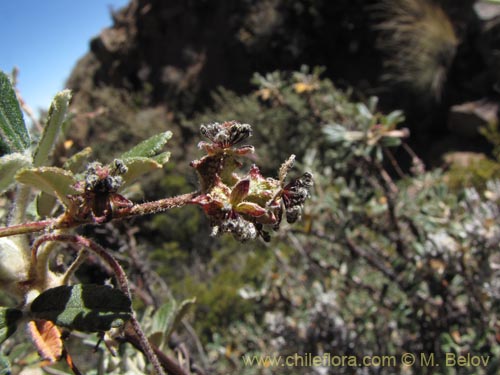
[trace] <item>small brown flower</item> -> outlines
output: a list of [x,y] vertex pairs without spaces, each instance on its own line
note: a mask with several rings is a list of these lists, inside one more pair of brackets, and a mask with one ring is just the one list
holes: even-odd
[[267,242],[271,238],[265,228],[269,227],[275,231],[279,228],[284,208],[288,222],[295,222],[301,216],[303,203],[309,195],[309,191],[312,184],[312,176],[309,172],[283,187],[288,170],[292,167],[294,159],[293,155],[284,163],[279,172],[279,179],[269,178],[264,177],[257,166],[253,165],[246,176],[241,177],[235,171],[243,166],[235,157],[248,154],[249,150],[253,150],[252,146],[233,147],[251,135],[251,126],[232,121],[221,124],[217,123],[201,126],[201,133],[213,143],[202,142],[198,145],[207,152],[206,156],[199,160],[194,161],[190,164],[197,170],[200,180],[202,194],[192,200],[191,203],[200,205],[210,220],[214,235],[225,233],[231,233],[236,239],[243,241],[260,236]]
[[123,180],[120,174],[127,173],[127,168],[122,161],[118,159],[114,161],[112,166],[105,166],[96,162],[90,164],[87,168],[83,183],[78,184],[77,188],[83,190],[81,194],[68,197],[72,202],[69,212],[76,221],[84,221],[91,217],[97,222],[101,223],[111,220],[113,210],[131,207],[133,204],[128,199],[117,193],[122,184]]

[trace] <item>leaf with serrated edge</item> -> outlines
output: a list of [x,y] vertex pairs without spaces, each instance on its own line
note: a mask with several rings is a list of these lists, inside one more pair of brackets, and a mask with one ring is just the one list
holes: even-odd
[[46,165],[48,160],[48,157],[53,148],[65,119],[71,98],[71,90],[64,90],[56,94],[49,109],[47,120],[41,137],[36,150],[35,150],[33,158],[33,163],[35,167]]
[[172,136],[172,132],[168,131],[155,135],[140,143],[128,151],[121,155],[120,159],[123,159],[135,157],[151,157],[156,155],[164,146],[167,142]]
[[14,178],[16,173],[20,170],[31,165],[31,158],[25,154],[17,153],[12,153],[4,156],[0,158],[0,194],[4,192],[9,189],[15,180]]
[[18,321],[20,320],[23,314],[22,311],[12,308],[0,307],[0,344],[2,343],[16,331]]
[[120,326],[130,319],[132,312],[130,299],[120,290],[106,286],[77,284],[73,286],[61,286],[47,290],[38,296],[33,302],[31,306],[32,318],[50,320],[59,326],[85,332],[93,332],[106,331],[112,328]]
[[41,167],[39,168],[25,169],[20,171],[16,176],[16,180],[21,183],[35,187],[46,193],[57,197],[63,204],[68,205],[69,201],[66,195],[73,195],[79,193],[73,186],[77,181],[71,172],[55,167]]
[[30,145],[30,139],[16,95],[11,82],[7,75],[4,72],[0,71],[0,150],[6,153],[19,152],[27,149]]

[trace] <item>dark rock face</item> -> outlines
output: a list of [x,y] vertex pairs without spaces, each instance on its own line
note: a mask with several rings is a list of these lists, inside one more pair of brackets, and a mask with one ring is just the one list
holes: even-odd
[[[386,109],[401,108],[406,111],[408,124],[417,135],[418,141],[427,148],[429,140],[446,137],[453,125],[447,122],[448,109],[453,105],[496,95],[498,83],[498,57],[493,53],[498,43],[494,33],[498,28],[500,16],[484,20],[473,10],[474,0],[457,1],[443,0],[438,2],[444,10],[443,17],[449,17],[456,35],[456,50],[448,53],[441,94],[412,91],[412,87],[393,85],[378,80],[385,74],[383,61],[388,52],[380,49],[380,34],[374,26],[379,21],[372,10],[381,4],[391,7],[397,0],[248,0],[234,1],[212,0],[132,0],[128,6],[114,14],[114,26],[105,30],[90,43],[90,52],[80,60],[68,81],[68,86],[75,91],[74,104],[81,111],[95,111],[98,106],[109,107],[120,98],[106,99],[109,95],[120,96],[124,92],[134,97],[126,104],[130,113],[130,102],[140,108],[162,108],[160,123],[166,119],[174,119],[180,114],[188,116],[210,104],[210,92],[221,86],[244,95],[251,89],[250,80],[254,72],[265,73],[276,70],[297,70],[302,64],[326,66],[325,75],[341,87],[350,85],[366,95],[378,95]],[[98,120],[82,136],[106,131],[107,127]],[[133,122],[116,118],[124,126],[134,126]],[[423,0],[401,0],[404,4]],[[115,108],[116,116],[121,113]],[[429,48],[426,41],[423,48]]]
[[115,26],[103,31],[100,36],[91,41],[91,51],[75,70],[67,85],[78,92],[82,88],[81,75],[85,74],[95,87],[106,85],[134,91],[149,90],[153,103],[172,104],[188,111],[205,103],[211,90],[221,86],[243,93],[249,89],[249,81],[254,72],[267,72],[278,69],[287,70],[299,68],[301,64],[327,66],[329,76],[340,77],[352,85],[375,76],[379,63],[373,49],[374,35],[368,32],[370,27],[367,13],[363,11],[369,2],[361,0],[319,1],[264,0],[256,2],[248,0],[238,1],[207,0],[201,1],[150,0],[133,0],[129,6],[114,15]]

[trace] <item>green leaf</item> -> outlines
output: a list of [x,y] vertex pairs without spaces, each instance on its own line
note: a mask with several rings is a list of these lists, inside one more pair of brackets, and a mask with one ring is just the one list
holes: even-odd
[[325,126],[324,125],[323,131],[329,141],[333,144],[339,143],[344,141],[346,136],[346,131],[345,127],[339,124],[330,124]]
[[56,94],[49,109],[47,120],[40,140],[33,156],[33,162],[36,167],[47,164],[48,157],[56,141],[65,120],[68,111],[68,107],[71,99],[71,90],[64,90]]
[[169,161],[171,154],[170,152],[164,152],[160,154],[151,158],[161,165],[163,165],[165,164]]
[[34,319],[43,319],[52,321],[59,326],[85,332],[93,332],[106,331],[112,328],[121,326],[132,317],[131,301],[124,293],[117,289],[106,286],[77,284],[73,286],[61,286],[47,290],[38,296],[33,302],[31,306],[31,310]]
[[2,343],[16,331],[18,322],[21,318],[23,314],[22,311],[15,309],[3,307],[0,307],[0,344]]
[[176,300],[172,299],[161,306],[155,313],[152,320],[151,334],[150,338],[153,343],[157,346],[161,348],[165,338],[166,334],[173,323],[174,319],[177,309],[177,305]]
[[[122,177],[124,182],[128,184],[135,180],[140,176],[146,173],[159,169],[163,168],[163,163],[161,163],[152,158],[142,157],[134,157],[122,160],[127,167],[127,171]],[[168,160],[168,154],[166,160]],[[162,153],[158,156],[163,155]]]
[[52,195],[46,193],[42,191],[36,198],[36,210],[39,217],[47,217],[52,216],[52,212],[54,209],[57,203],[57,198]]
[[16,180],[21,183],[35,187],[46,193],[57,197],[63,204],[68,205],[69,201],[66,195],[71,195],[80,193],[73,186],[77,181],[71,172],[55,167],[41,167],[39,168],[25,169],[19,172],[16,176]]
[[174,330],[189,310],[195,303],[196,299],[192,299],[184,300],[180,305],[173,299],[161,306],[155,313],[152,319],[151,335],[150,338],[152,342],[161,348],[168,340]]
[[9,360],[8,357],[4,356],[5,355],[0,354],[0,375],[11,375],[12,371],[11,369],[11,365]]
[[140,143],[127,152],[121,155],[120,159],[124,159],[138,157],[151,157],[156,155],[164,146],[167,142],[172,136],[172,131],[166,131],[166,132],[158,134]]
[[401,140],[400,138],[392,137],[382,137],[380,144],[385,147],[396,147],[400,145],[401,144]]
[[169,326],[166,336],[166,340],[168,340],[175,328],[179,325],[181,321],[184,317],[195,304],[196,302],[196,298],[190,298],[192,299],[187,299],[182,301],[175,314],[173,323]]
[[92,152],[92,151],[91,147],[86,147],[86,148],[80,151],[72,156],[67,160],[65,162],[63,166],[63,169],[69,170],[74,173],[75,173],[79,172],[88,160]]
[[24,122],[23,116],[14,89],[10,80],[4,72],[0,71],[0,152],[7,153],[20,152],[28,148],[30,144],[30,138]]
[[13,153],[11,154],[7,154],[0,158],[0,194],[6,191],[11,186],[14,181],[15,174],[20,170],[31,165],[31,158],[25,154],[17,153]]

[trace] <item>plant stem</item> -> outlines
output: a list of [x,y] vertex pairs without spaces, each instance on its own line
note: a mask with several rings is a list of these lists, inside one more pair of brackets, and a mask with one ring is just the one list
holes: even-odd
[[[40,237],[33,245],[32,254],[33,263],[36,264],[37,258],[37,251],[42,244],[48,241],[66,242],[78,245],[83,246],[96,254],[112,268],[119,288],[131,300],[131,295],[126,274],[121,266],[113,256],[103,247],[91,240],[78,235],[60,234],[49,234]],[[166,375],[159,360],[142,329],[135,315],[135,311],[133,311],[130,321],[133,327],[138,340],[144,353],[152,364],[157,375]]]
[[23,185],[25,186],[19,186],[16,192],[13,209],[10,216],[8,220],[8,224],[16,225],[21,223],[25,220],[26,210],[28,205],[31,192],[31,187]]
[[10,236],[23,234],[32,233],[44,230],[52,224],[55,224],[57,220],[55,219],[50,219],[48,220],[39,221],[35,222],[31,222],[0,228],[0,237],[6,237]]
[[84,250],[80,251],[76,259],[71,264],[65,272],[62,279],[62,284],[65,285],[69,284],[69,282],[71,278],[79,267],[87,260],[89,254],[88,250],[84,249]]
[[142,215],[159,213],[174,208],[182,207],[190,203],[191,200],[199,194],[199,192],[193,192],[185,194],[174,197],[167,198],[151,202],[148,202],[132,206],[130,209],[126,209],[117,212],[113,214],[113,219],[120,219],[129,217],[134,216],[142,216]]
[[[187,205],[200,192],[194,192],[173,197],[167,198],[159,200],[135,205],[129,208],[120,209],[113,212],[112,220],[119,220],[135,216],[139,216],[158,213]],[[73,220],[68,214],[63,214],[58,218],[20,224],[0,228],[0,237],[4,237],[22,234],[32,233],[44,230],[48,228],[53,229],[67,229],[76,227],[87,224],[97,224],[90,218],[84,221],[79,221]]]

